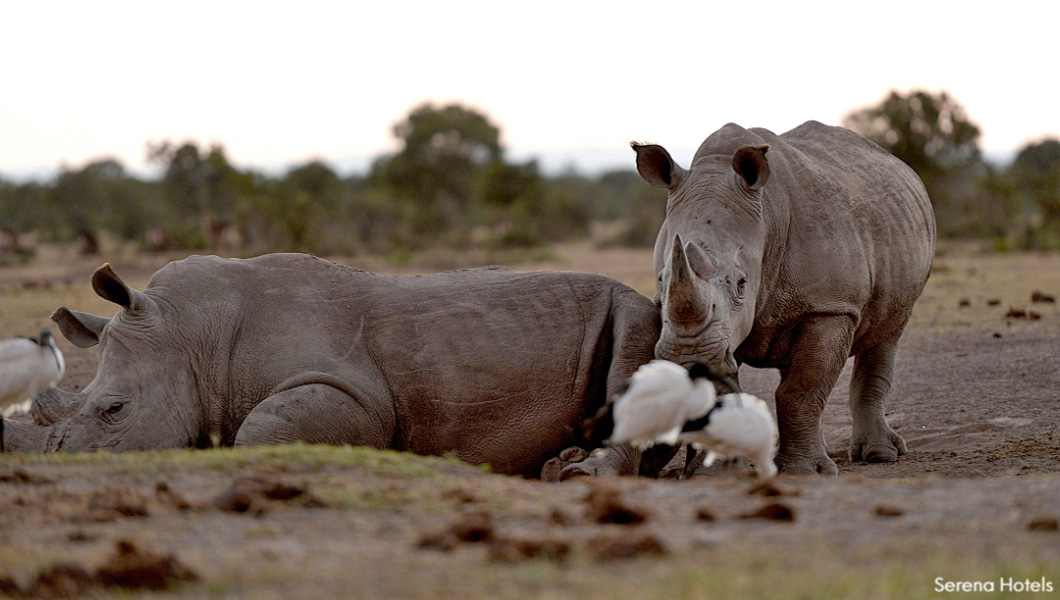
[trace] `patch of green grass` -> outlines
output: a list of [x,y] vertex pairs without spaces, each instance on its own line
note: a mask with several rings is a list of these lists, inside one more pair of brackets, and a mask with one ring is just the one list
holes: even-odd
[[0,457],[0,465],[112,465],[116,470],[131,471],[141,470],[151,472],[179,467],[224,470],[254,466],[290,467],[297,466],[313,469],[328,467],[357,467],[392,477],[412,478],[435,477],[442,470],[454,470],[467,474],[485,472],[483,468],[468,465],[450,457],[426,457],[409,453],[363,447],[302,444],[200,450],[187,449],[118,453],[99,452],[93,453],[7,454]]
[[515,565],[483,563],[479,566],[461,568],[459,579],[427,570],[411,572],[408,576],[374,583],[374,588],[415,595],[418,590],[430,589],[432,597],[442,599],[491,598],[557,598],[662,600],[716,598],[747,598],[836,600],[856,598],[862,600],[937,598],[936,577],[948,581],[994,581],[995,593],[975,594],[975,598],[1046,598],[1051,594],[1013,594],[1000,591],[999,579],[1011,577],[1018,581],[1053,581],[1055,594],[1060,575],[1047,561],[1036,559],[970,557],[949,547],[924,554],[868,555],[859,551],[848,553],[827,544],[799,548],[785,544],[773,547],[731,545],[655,558],[596,563],[580,552],[567,565],[532,559]]
[[952,266],[946,263],[935,261],[932,266],[931,271],[932,274],[948,274],[953,272]]
[[446,499],[447,492],[454,489],[454,485],[434,482],[428,487],[412,486],[363,485],[358,483],[348,483],[330,488],[318,489],[315,493],[330,507],[356,510],[389,511],[399,508],[435,513],[447,513],[453,511],[453,501]]

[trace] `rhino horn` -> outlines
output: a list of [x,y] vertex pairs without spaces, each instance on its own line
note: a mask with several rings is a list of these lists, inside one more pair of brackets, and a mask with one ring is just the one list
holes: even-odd
[[25,453],[39,453],[47,451],[54,427],[50,426],[39,426],[22,423],[6,418],[0,418],[0,453],[18,452]]
[[53,424],[69,417],[77,410],[79,398],[77,394],[67,392],[55,387],[49,387],[39,393],[33,400],[30,414],[33,418],[35,423],[46,425]]
[[675,235],[672,246],[671,267],[670,279],[667,292],[667,314],[671,321],[685,325],[693,325],[705,322],[709,316],[704,300],[696,289],[694,272],[689,264],[680,235]]

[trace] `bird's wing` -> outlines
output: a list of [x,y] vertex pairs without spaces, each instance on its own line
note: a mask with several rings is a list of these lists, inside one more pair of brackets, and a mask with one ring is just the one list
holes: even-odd
[[40,355],[40,347],[30,339],[26,338],[9,338],[0,342],[0,365],[5,369],[10,365],[18,365],[25,361],[30,360]]
[[655,385],[655,380],[632,386],[628,392],[617,400],[614,409],[615,426],[611,441],[620,442],[643,439],[653,439],[666,434],[675,428],[679,431],[684,422],[682,414],[683,402],[683,390],[663,385]]

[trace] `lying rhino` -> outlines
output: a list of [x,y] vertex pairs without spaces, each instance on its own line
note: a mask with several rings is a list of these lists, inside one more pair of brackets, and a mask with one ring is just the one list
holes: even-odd
[[[293,442],[344,443],[433,454],[451,453],[468,462],[489,464],[496,472],[537,477],[545,460],[580,440],[581,422],[599,409],[640,365],[650,360],[659,332],[658,312],[652,302],[621,283],[600,275],[486,268],[419,276],[385,276],[351,269],[307,255],[279,254],[244,260],[196,257],[169,264],[154,275],[144,293],[128,287],[106,264],[92,275],[95,292],[122,307],[111,320],[62,308],[52,315],[66,338],[81,348],[100,343],[99,373],[81,393],[70,394],[53,389],[35,399],[35,426],[4,420],[1,438],[6,451],[142,450],[168,448]],[[614,473],[635,473],[638,457],[629,449],[608,450]]]
[[663,325],[655,356],[683,364],[704,362],[735,378],[739,364],[780,369],[781,379],[776,395],[780,442],[777,464],[783,471],[836,473],[836,467],[825,451],[820,424],[823,407],[849,355],[856,357],[850,397],[853,426],[849,458],[878,462],[894,461],[906,449],[903,440],[884,420],[883,405],[892,381],[897,343],[929,275],[934,254],[935,224],[930,202],[920,179],[909,167],[866,139],[846,129],[809,122],[779,136],[765,129],[746,129],[730,123],[707,138],[697,151],[688,170],[678,166],[662,146],[634,144],[638,171],[648,183],[669,190],[665,219],[655,245],[656,303],[661,307]]

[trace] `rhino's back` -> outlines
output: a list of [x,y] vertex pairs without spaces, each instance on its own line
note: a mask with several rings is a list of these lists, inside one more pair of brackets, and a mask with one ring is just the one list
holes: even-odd
[[[572,441],[572,425],[584,419],[592,406],[602,405],[611,343],[609,325],[612,318],[614,292],[626,287],[600,276],[582,274],[483,270],[473,270],[399,280],[383,302],[374,302],[365,341],[386,379],[399,419],[394,447],[431,455],[451,451],[470,462],[490,462],[498,471],[531,474],[547,457]],[[645,305],[643,315],[650,315],[651,301],[638,296]],[[655,340],[644,339],[647,354]]]
[[867,261],[878,269],[888,270],[888,264],[900,255],[904,256],[901,271],[914,279],[926,278],[933,253],[935,230],[934,216],[926,190],[916,173],[904,163],[869,140],[845,128],[828,126],[811,121],[777,137],[777,154],[781,154],[778,184],[788,198],[791,223],[790,231],[807,242],[829,240],[832,253],[841,253],[845,247],[855,254],[864,253]]
[[772,176],[764,191],[767,217],[782,225],[774,227],[781,264],[772,265],[782,290],[767,290],[780,304],[763,307],[763,321],[769,321],[771,309],[791,314],[848,312],[859,321],[854,351],[873,344],[904,325],[929,276],[934,251],[935,225],[931,204],[922,182],[912,169],[874,143],[849,130],[811,121],[778,136],[761,129],[750,130],[772,145],[768,154]]
[[395,432],[390,447],[425,454],[452,452],[471,463],[490,463],[497,472],[537,475],[543,462],[575,441],[575,426],[603,402],[612,351],[612,325],[617,318],[639,333],[626,335],[624,343],[644,346],[638,354],[649,360],[657,333],[658,312],[652,302],[614,279],[587,273],[526,272],[494,267],[417,276],[380,275],[351,269],[307,255],[277,254],[242,260],[197,256],[161,270],[148,290],[171,301],[181,296],[194,297],[207,336],[232,329],[233,376],[244,380],[242,396],[260,400],[286,381],[306,381],[306,374],[323,373],[346,383],[362,403],[395,415]]

